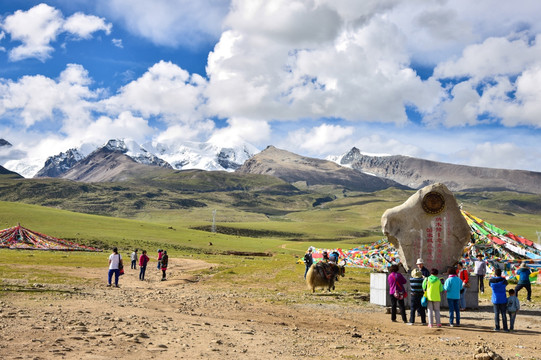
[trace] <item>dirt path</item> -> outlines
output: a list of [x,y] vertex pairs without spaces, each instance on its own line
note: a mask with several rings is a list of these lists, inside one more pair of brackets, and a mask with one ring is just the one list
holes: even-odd
[[[538,304],[523,304],[524,309],[517,319],[517,333],[493,333],[493,315],[488,304],[482,304],[482,310],[463,312],[463,327],[432,329],[417,324],[413,326],[392,322],[383,309],[360,300],[357,305],[341,305],[334,295],[314,295],[306,293],[305,297],[317,297],[316,304],[306,304],[281,293],[265,298],[246,289],[236,289],[232,286],[218,291],[189,272],[214,266],[199,260],[187,259],[170,259],[169,280],[159,281],[162,272],[149,266],[146,282],[138,281],[138,270],[127,269],[121,279],[121,288],[106,288],[105,282],[80,289],[59,286],[54,293],[45,288],[39,293],[8,293],[0,301],[0,354],[3,359],[191,359],[296,359],[300,358],[321,359],[337,358],[370,359],[471,359],[480,345],[486,345],[504,358],[517,359],[541,359],[541,311]],[[81,270],[90,279],[104,279],[107,271]],[[442,322],[448,321],[444,310]]]

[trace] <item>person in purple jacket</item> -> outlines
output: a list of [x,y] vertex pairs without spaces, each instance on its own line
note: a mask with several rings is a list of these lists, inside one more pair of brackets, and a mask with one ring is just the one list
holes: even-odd
[[398,265],[392,265],[389,269],[390,274],[388,275],[389,292],[391,300],[391,320],[396,323],[397,311],[397,304],[400,309],[403,322],[407,324],[407,321],[404,298],[407,296],[405,285],[407,281],[403,275],[398,272]]

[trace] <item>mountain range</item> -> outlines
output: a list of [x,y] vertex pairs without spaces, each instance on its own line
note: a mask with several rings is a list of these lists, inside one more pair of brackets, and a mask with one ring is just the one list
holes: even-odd
[[331,160],[356,170],[392,180],[410,188],[418,189],[430,184],[439,182],[443,183],[452,191],[512,191],[541,194],[541,173],[529,171],[500,169],[451,164],[398,155],[388,156],[376,156],[363,154],[355,147],[348,152]]
[[305,157],[284,150],[278,149],[273,146],[268,146],[265,150],[255,155],[244,163],[237,171],[241,173],[262,174],[277,177],[289,183],[301,183],[300,186],[304,187],[308,187],[316,185],[330,185],[339,186],[353,190],[370,192],[385,189],[390,187],[405,188],[406,187],[394,181],[381,177],[371,175],[342,166],[330,161],[313,158]]
[[[211,143],[185,142],[174,144],[149,143],[142,145],[128,139],[113,139],[101,146],[86,144],[48,158],[43,166],[35,172],[35,177],[53,177],[85,182],[119,181],[137,178],[140,174],[160,168],[166,171],[194,169],[268,175],[281,179],[300,188],[330,185],[352,190],[371,192],[392,187],[406,189],[418,189],[432,183],[443,182],[451,191],[511,191],[541,194],[541,173],[529,171],[498,169],[451,164],[398,155],[366,155],[355,147],[343,154],[322,159],[306,157],[270,146],[260,152],[254,146],[247,144],[231,147],[221,147]],[[17,163],[11,162],[6,163],[6,171],[22,168],[35,168],[35,164],[21,160]],[[22,172],[25,177],[29,174]]]
[[224,147],[208,142],[186,142],[167,144],[151,142],[140,145],[135,141],[127,139],[112,139],[102,146],[92,143],[85,143],[78,147],[70,149],[45,159],[24,159],[7,161],[5,167],[28,178],[35,177],[61,177],[73,167],[94,154],[102,150],[106,152],[117,152],[125,155],[138,164],[150,165],[179,170],[198,169],[213,171],[233,171],[238,168],[249,158],[260,150],[247,143],[236,146]]

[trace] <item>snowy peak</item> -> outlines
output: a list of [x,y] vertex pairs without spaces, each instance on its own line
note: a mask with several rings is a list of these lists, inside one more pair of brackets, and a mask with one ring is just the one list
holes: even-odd
[[362,155],[359,149],[355,147],[353,147],[350,151],[345,154],[341,156],[341,158],[339,162],[341,165],[350,165],[362,158]]
[[112,152],[117,152],[125,154],[137,162],[141,164],[171,168],[171,165],[162,159],[146,150],[145,148],[139,145],[134,141],[130,140],[116,139],[110,139],[101,149]]
[[224,147],[208,142],[184,142],[166,145],[158,143],[145,144],[144,147],[156,154],[166,161],[175,169],[179,170],[196,169],[226,171],[233,171],[240,167],[244,162],[260,151],[250,144],[244,144],[234,147]]
[[76,163],[84,158],[84,155],[76,149],[69,149],[68,151],[62,152],[58,155],[52,156],[47,159],[43,168],[39,170],[35,177],[58,177],[60,176],[73,167]]
[[141,145],[131,139],[111,139],[101,147],[91,144],[84,144],[78,147],[48,158],[45,162],[45,166],[37,172],[36,177],[60,177],[68,171],[79,162],[85,159],[92,153],[99,151],[122,154],[141,164],[181,170],[192,169],[227,171],[235,171],[248,159],[258,152],[257,148],[249,144],[244,144],[234,147],[223,147],[207,142],[183,142],[168,144],[154,142]]

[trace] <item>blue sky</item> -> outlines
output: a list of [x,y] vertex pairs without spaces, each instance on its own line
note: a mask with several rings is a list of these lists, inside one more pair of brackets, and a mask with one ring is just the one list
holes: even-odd
[[354,146],[370,154],[399,154],[468,165],[541,171],[541,3],[533,0],[516,3],[500,0],[465,1],[413,0],[317,0],[153,0],[98,0],[16,1],[0,0],[0,135],[14,146],[0,151],[0,164],[9,168],[28,158],[41,160],[86,142],[105,142],[111,138],[129,138],[139,142],[211,141],[228,147],[246,141],[261,149],[271,144],[302,155],[320,157],[344,153]]

